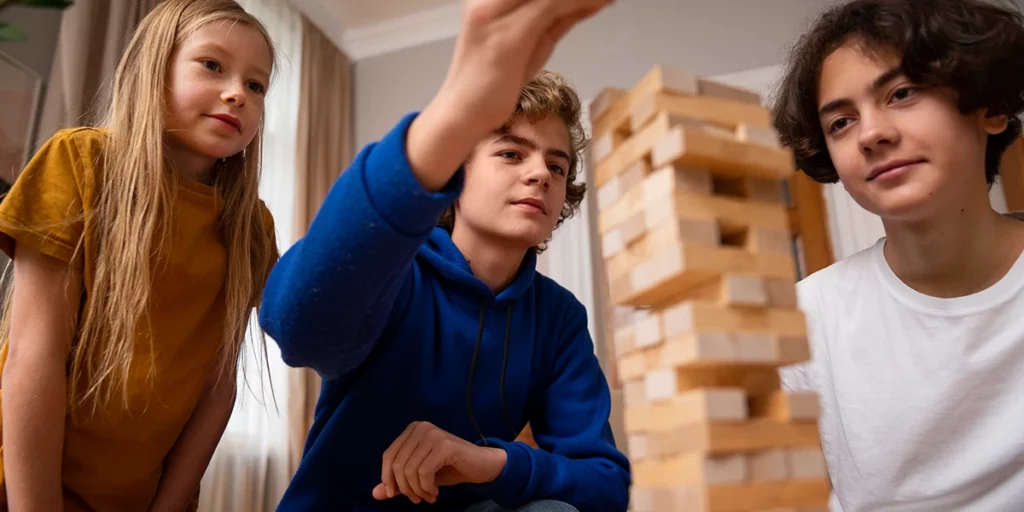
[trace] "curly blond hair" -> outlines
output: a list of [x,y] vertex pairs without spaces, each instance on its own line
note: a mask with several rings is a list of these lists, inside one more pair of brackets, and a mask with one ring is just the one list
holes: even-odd
[[[564,221],[577,213],[585,196],[586,184],[577,182],[577,177],[582,168],[582,152],[589,142],[584,129],[582,117],[582,103],[577,93],[561,74],[547,70],[542,70],[524,86],[520,94],[518,103],[512,117],[495,133],[507,133],[516,119],[524,118],[533,124],[553,115],[558,116],[567,127],[569,133],[570,159],[566,177],[566,198],[555,227],[557,229]],[[451,205],[440,217],[438,225],[451,232],[454,226],[455,206]],[[535,249],[539,252],[543,252],[550,237]]]

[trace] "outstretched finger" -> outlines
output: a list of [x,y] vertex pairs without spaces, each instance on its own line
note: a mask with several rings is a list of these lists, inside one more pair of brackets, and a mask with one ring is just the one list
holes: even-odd
[[399,452],[411,435],[415,424],[410,424],[399,436],[384,453],[382,457],[381,482],[385,487],[388,498],[394,497],[399,489],[394,473],[394,462]]

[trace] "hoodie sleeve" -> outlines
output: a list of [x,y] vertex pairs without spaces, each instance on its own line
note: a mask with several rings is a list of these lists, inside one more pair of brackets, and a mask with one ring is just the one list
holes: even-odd
[[627,457],[616,448],[609,422],[611,402],[607,381],[599,365],[588,330],[586,309],[575,298],[566,319],[566,325],[554,364],[553,376],[530,422],[536,442],[542,449],[535,449],[523,443],[489,439],[488,443],[507,452],[507,464],[500,476],[494,482],[477,487],[477,491],[506,508],[515,509],[528,502],[544,499],[563,501],[584,512],[624,512],[627,508],[631,483],[630,466]]
[[325,378],[339,378],[356,369],[371,351],[404,288],[417,250],[427,240],[441,213],[457,198],[462,186],[463,170],[459,169],[444,189],[437,193],[427,192],[413,174],[406,153],[406,133],[416,114],[406,115],[380,142],[366,146],[335,182],[305,235],[286,252],[272,270],[268,279],[259,316],[260,325],[280,347],[283,359],[288,366],[312,368]]

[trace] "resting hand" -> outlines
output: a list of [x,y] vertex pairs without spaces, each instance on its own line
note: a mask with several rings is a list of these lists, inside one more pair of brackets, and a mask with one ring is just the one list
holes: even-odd
[[501,449],[478,446],[443,430],[427,422],[415,422],[410,424],[383,454],[382,475],[381,482],[373,490],[374,498],[380,500],[389,499],[399,494],[407,496],[416,505],[422,501],[435,503],[439,492],[438,486],[448,486],[463,483],[486,483],[494,481],[504,469],[507,459],[507,453]]

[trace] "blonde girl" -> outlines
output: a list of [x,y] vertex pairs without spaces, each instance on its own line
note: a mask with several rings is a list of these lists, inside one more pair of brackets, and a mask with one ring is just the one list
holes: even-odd
[[249,320],[277,254],[271,216],[257,195],[264,100],[274,59],[271,41],[260,23],[231,0],[165,0],[142,22],[123,56],[114,79],[112,104],[104,127],[63,130],[48,140],[27,166],[0,207],[0,246],[14,261],[13,285],[4,316],[2,362],[0,509],[60,511],[153,511],[194,509],[201,477],[223,432],[234,404],[236,367]]

